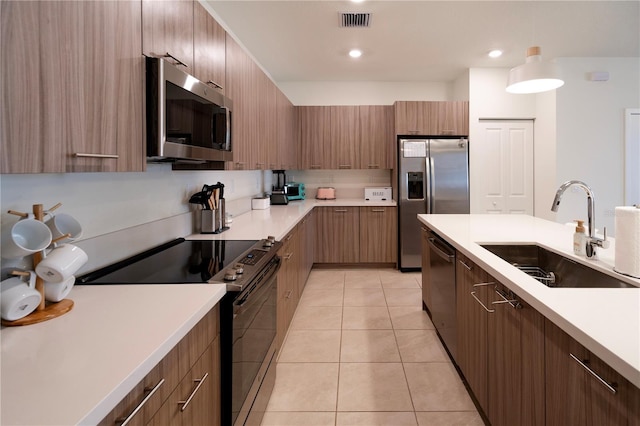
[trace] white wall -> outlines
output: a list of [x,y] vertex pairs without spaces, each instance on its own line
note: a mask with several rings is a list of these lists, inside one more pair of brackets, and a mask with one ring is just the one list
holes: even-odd
[[[582,180],[590,186],[595,193],[596,225],[599,230],[606,226],[609,234],[614,235],[614,208],[624,204],[624,108],[640,108],[640,60],[636,58],[562,58],[558,60],[565,79],[565,85],[557,90],[556,98],[557,110],[557,167],[556,186],[569,179]],[[567,191],[558,212],[558,221],[563,222],[586,217],[586,197],[580,189],[578,193]],[[588,73],[595,71],[609,71],[610,81],[596,82],[588,80]]]
[[451,100],[452,85],[448,83],[428,82],[413,82],[337,81],[303,82],[279,82],[278,86],[294,105],[300,106],[307,105],[391,105],[396,101],[427,100],[438,101]]
[[213,184],[219,181],[225,184],[225,197],[227,201],[227,210],[237,215],[244,206],[242,200],[262,192],[262,171],[172,171],[169,164],[149,164],[146,172],[134,173],[88,173],[0,175],[0,197],[2,228],[15,221],[18,217],[5,213],[10,209],[20,211],[31,211],[33,204],[43,204],[46,209],[60,202],[64,205],[57,211],[70,214],[77,218],[83,226],[83,240],[138,225],[196,210],[188,201],[192,194],[201,190],[203,184]]

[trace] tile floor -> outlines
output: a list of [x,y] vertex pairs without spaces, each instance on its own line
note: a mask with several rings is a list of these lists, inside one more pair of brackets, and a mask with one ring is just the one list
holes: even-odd
[[393,269],[341,270],[313,269],[310,275],[277,363],[277,380],[261,426],[329,426],[363,425],[370,426],[483,425],[481,418],[437,336],[433,325],[421,307],[421,275],[417,273],[401,273]]

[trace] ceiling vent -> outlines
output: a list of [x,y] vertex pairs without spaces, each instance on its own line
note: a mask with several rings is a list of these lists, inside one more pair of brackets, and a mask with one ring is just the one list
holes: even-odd
[[340,17],[340,26],[347,28],[367,28],[370,26],[371,14],[369,13],[362,13],[344,12],[339,13]]

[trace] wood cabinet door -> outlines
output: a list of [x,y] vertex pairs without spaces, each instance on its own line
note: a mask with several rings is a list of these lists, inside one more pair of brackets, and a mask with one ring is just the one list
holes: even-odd
[[440,102],[435,102],[435,118],[434,123],[436,127],[432,130],[436,133],[429,133],[436,135],[457,135],[468,136],[469,131],[468,101],[442,101]]
[[[487,390],[488,368],[487,328],[489,311],[489,288],[496,283],[480,268],[459,252],[456,258],[456,292],[458,333],[457,357],[456,362],[462,371],[468,383],[480,405],[486,413],[488,406],[488,394]],[[437,294],[432,294],[432,299],[436,300]]]
[[296,134],[297,126],[295,108],[286,96],[278,89],[276,93],[277,117],[276,134],[277,156],[276,161],[277,169],[287,170],[296,169],[297,167],[298,148]]
[[330,148],[330,124],[331,120],[330,107],[320,106],[303,106],[297,108],[299,127],[300,155],[299,164],[302,169],[326,169],[330,167],[329,156],[325,157],[325,152],[328,152]]
[[251,148],[249,134],[250,120],[251,122],[249,103],[245,102],[245,98],[249,97],[249,83],[251,74],[250,65],[250,59],[239,44],[228,34],[226,36],[226,81],[227,83],[226,94],[233,102],[232,119],[232,142],[233,162],[228,162],[224,164],[227,169],[240,170],[246,170],[250,169],[251,155]]
[[355,263],[359,262],[359,207],[322,207],[318,209],[316,220],[317,229],[316,250],[316,263]]
[[194,25],[193,29],[194,45],[194,68],[193,73],[195,77],[211,86],[223,94],[225,93],[226,77],[226,32],[200,3],[194,1]]
[[0,77],[0,124],[2,157],[0,167],[1,173],[24,173],[140,171],[145,169],[142,110],[144,61],[139,52],[141,28],[141,4],[134,2],[67,2],[63,1],[37,2],[6,1],[1,3],[2,53],[3,72]]
[[[328,151],[325,153],[325,161],[330,169],[351,169],[358,168],[360,163],[360,139],[359,110],[359,106],[330,106],[330,142]],[[326,159],[327,153],[330,155],[327,163]]]
[[395,145],[394,128],[394,115],[393,106],[383,105],[363,106],[359,106],[360,142],[360,161],[359,168],[364,169],[392,169],[394,162]]
[[428,103],[421,101],[398,101],[394,104],[396,135],[428,135],[429,127],[430,112],[428,109]]
[[[604,425],[613,426],[638,423],[634,406],[630,399],[634,393],[629,382],[550,321],[545,319],[546,413],[546,426],[584,425],[589,426]],[[594,377],[587,368],[602,379],[602,382]],[[615,395],[608,387],[609,385],[615,390]]]
[[142,0],[142,46],[144,55],[150,57],[164,57],[168,54],[175,58],[172,62],[185,67],[188,73],[193,73],[194,41],[194,2],[190,0]]
[[360,207],[360,262],[383,263],[395,263],[397,259],[397,209],[394,207]]
[[544,384],[545,379],[544,350],[544,317],[501,284],[498,284],[496,289],[490,288],[490,302],[494,313],[488,316],[488,385],[489,405],[486,413],[493,426],[528,425],[545,425],[545,407]]
[[261,157],[257,162],[256,169],[272,170],[276,169],[277,155],[277,101],[276,97],[278,89],[268,76],[262,70],[258,68],[258,83],[259,87],[258,118],[259,135],[258,142],[259,150]]

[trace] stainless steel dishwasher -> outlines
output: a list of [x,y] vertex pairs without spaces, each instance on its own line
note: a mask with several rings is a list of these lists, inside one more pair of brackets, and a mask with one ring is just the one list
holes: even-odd
[[456,249],[434,232],[429,229],[428,237],[430,256],[430,267],[429,271],[430,277],[432,305],[431,312],[432,320],[449,353],[455,360],[457,347],[456,295],[456,278],[455,265]]

